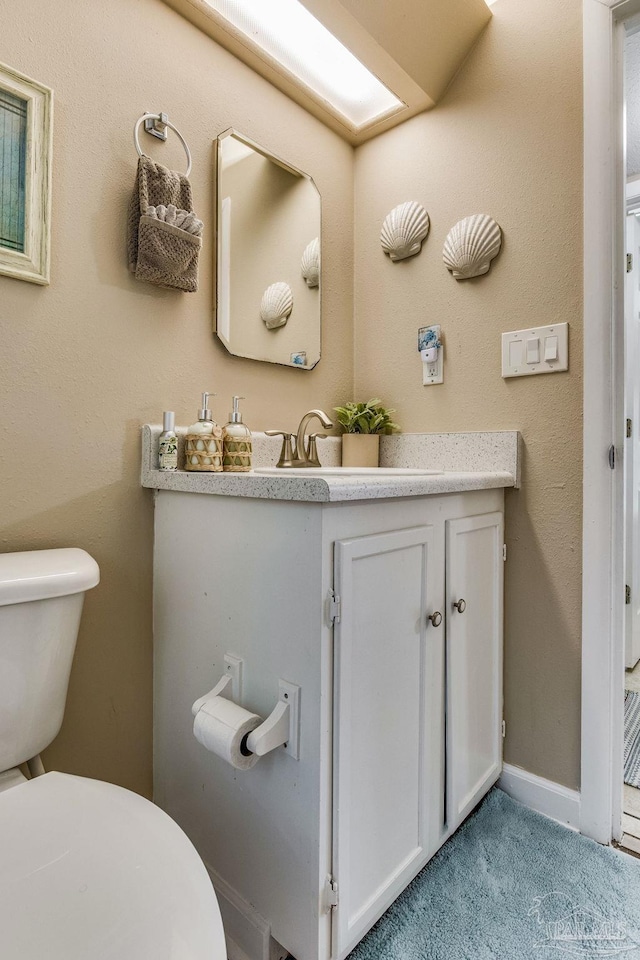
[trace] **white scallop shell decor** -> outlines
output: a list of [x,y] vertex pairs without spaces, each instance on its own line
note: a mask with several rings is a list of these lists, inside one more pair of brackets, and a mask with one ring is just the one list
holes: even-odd
[[490,268],[491,261],[500,252],[502,241],[502,231],[497,222],[487,214],[477,214],[460,220],[450,231],[446,239],[443,250],[443,259],[446,266],[457,280],[468,279],[486,274]]
[[268,329],[276,329],[286,324],[293,307],[293,296],[290,286],[285,282],[276,282],[268,287],[264,292],[261,302],[260,313],[262,319]]
[[309,288],[318,288],[320,280],[320,248],[319,239],[317,237],[308,244],[303,253],[301,263],[301,269],[302,275],[306,283]]
[[423,242],[429,233],[430,223],[428,213],[421,204],[415,201],[407,201],[397,206],[386,216],[381,230],[380,239],[383,250],[387,253],[392,261],[399,261],[413,256],[419,253]]

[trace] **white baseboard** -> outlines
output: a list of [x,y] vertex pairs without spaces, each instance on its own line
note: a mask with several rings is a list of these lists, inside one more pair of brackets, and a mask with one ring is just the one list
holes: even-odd
[[210,876],[217,896],[225,933],[228,960],[270,960],[270,927],[268,922],[249,905],[205,860],[205,865]]
[[496,785],[511,797],[526,806],[574,830],[580,830],[580,793],[528,772],[521,768],[504,763],[502,775]]

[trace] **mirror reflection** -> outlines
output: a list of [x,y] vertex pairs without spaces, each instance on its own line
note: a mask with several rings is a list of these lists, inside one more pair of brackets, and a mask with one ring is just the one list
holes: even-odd
[[233,130],[228,130],[217,139],[217,260],[216,333],[230,353],[243,357],[307,369],[313,368],[320,359],[321,211],[320,195],[312,179]]

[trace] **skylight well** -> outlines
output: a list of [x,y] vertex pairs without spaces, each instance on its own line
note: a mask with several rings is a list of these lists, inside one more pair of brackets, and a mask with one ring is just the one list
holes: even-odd
[[340,41],[297,0],[207,0],[209,6],[311,92],[327,104],[357,131],[403,109],[406,105],[396,96],[345,47]]

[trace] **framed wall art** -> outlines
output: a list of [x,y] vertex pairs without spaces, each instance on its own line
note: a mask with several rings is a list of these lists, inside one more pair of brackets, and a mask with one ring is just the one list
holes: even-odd
[[0,274],[40,284],[49,283],[51,196],[52,134],[53,93],[51,89],[19,73],[10,67],[0,64]]

